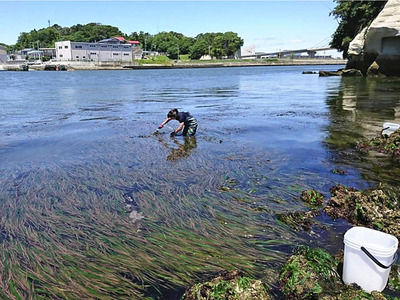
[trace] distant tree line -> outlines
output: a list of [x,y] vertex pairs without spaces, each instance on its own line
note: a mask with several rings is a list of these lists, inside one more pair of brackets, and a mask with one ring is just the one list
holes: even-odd
[[332,37],[332,40],[330,44],[333,48],[343,51],[344,58],[346,58],[348,49],[350,43],[361,30],[366,27],[369,26],[383,8],[387,2],[387,0],[381,1],[359,0],[344,1],[342,0],[335,0],[338,4],[330,14],[336,18],[339,24]]
[[214,57],[232,57],[240,48],[244,42],[235,32],[215,33],[202,33],[193,38],[184,35],[176,32],[163,32],[153,35],[142,31],[138,32],[134,32],[129,35],[122,33],[117,27],[95,23],[89,23],[85,25],[78,24],[71,27],[62,27],[56,24],[46,28],[21,33],[16,43],[12,48],[16,50],[20,50],[26,48],[50,48],[54,47],[56,41],[60,41],[67,40],[79,42],[95,42],[100,40],[117,36],[121,36],[128,40],[134,40],[139,41],[144,51],[157,51],[168,55],[171,59],[175,59],[180,55],[188,55],[192,59],[198,59],[204,55],[210,55]]

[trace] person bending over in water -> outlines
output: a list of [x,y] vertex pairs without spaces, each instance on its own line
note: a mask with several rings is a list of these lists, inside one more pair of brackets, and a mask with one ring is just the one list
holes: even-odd
[[197,120],[188,112],[178,112],[178,109],[174,108],[169,111],[167,115],[167,119],[160,124],[158,128],[160,129],[166,124],[170,121],[174,119],[178,121],[180,123],[177,129],[172,132],[171,135],[172,137],[183,129],[183,136],[194,136],[196,132],[198,124],[197,125]]

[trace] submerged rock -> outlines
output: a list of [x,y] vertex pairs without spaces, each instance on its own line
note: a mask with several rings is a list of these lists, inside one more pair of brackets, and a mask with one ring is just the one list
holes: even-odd
[[333,168],[332,173],[340,175],[346,175],[348,172],[346,170],[342,169],[334,169]]
[[276,214],[277,220],[285,224],[290,227],[296,231],[304,230],[307,231],[311,230],[312,226],[317,224],[314,219],[319,213],[317,209],[321,207],[324,201],[324,196],[316,190],[306,190],[301,193],[300,200],[304,202],[311,210],[307,211],[302,211],[283,213]]
[[277,214],[276,216],[278,221],[279,221],[285,224],[297,232],[301,230],[307,231],[311,230],[311,227],[317,223],[314,220],[315,216],[316,218],[316,213],[312,211],[309,211],[305,212],[294,212]]
[[362,77],[363,75],[361,71],[357,69],[344,69],[342,72],[342,76],[345,77],[358,77],[356,76]]
[[359,151],[366,152],[373,150],[382,153],[390,155],[396,162],[400,163],[400,131],[398,130],[389,135],[383,134],[370,140],[371,141],[360,143],[357,147]]
[[341,76],[342,74],[341,70],[337,71],[326,71],[322,70],[318,72],[320,77],[335,76]]

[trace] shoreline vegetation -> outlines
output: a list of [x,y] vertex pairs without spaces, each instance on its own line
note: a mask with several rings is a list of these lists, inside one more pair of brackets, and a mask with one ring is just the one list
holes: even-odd
[[[166,61],[151,59],[136,61],[130,63],[122,62],[104,62],[82,61],[62,61],[28,65],[28,69],[32,71],[53,70],[65,70],[69,71],[78,70],[122,70],[161,69],[173,69],[196,68],[212,68],[235,67],[273,66],[313,65],[345,65],[348,60],[340,59],[311,59],[281,58],[283,59],[249,60],[220,60],[198,61],[192,61],[186,60],[176,61],[168,60]],[[21,68],[21,65],[15,65],[4,65],[4,69],[11,71],[12,70],[27,70]],[[61,66],[63,68],[56,68]],[[52,68],[48,66],[54,66]]]

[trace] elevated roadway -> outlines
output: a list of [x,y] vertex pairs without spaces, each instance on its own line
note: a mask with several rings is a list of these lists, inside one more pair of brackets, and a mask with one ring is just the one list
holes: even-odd
[[240,57],[245,58],[256,58],[260,59],[265,58],[280,58],[298,54],[307,53],[308,57],[311,58],[315,58],[317,52],[322,51],[336,50],[334,48],[326,47],[322,47],[320,48],[301,49],[293,50],[285,50],[273,52],[257,52],[254,54],[243,55]]

